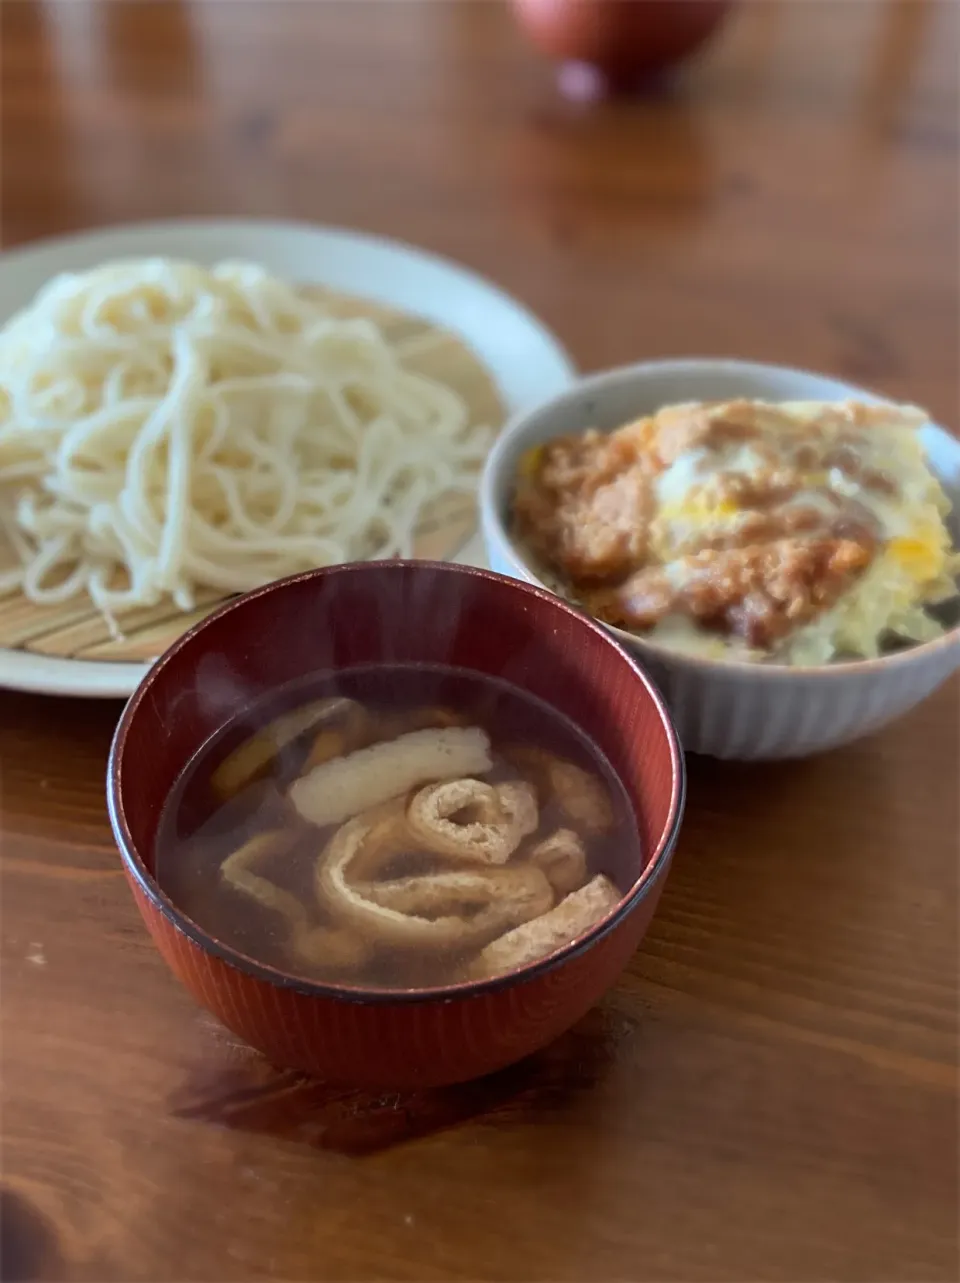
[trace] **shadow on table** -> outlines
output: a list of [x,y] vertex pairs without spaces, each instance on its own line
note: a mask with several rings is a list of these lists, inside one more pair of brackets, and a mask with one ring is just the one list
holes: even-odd
[[0,1283],[37,1283],[41,1280],[63,1278],[63,1267],[55,1227],[18,1191],[0,1187]]
[[376,1092],[334,1087],[298,1073],[275,1069],[254,1051],[235,1047],[233,1065],[214,1052],[209,1065],[191,1070],[168,1102],[174,1117],[292,1140],[351,1156],[369,1155],[457,1126],[482,1116],[491,1123],[519,1122],[543,1112],[552,1113],[595,1086],[617,1059],[619,1045],[629,1032],[622,1017],[601,1007],[588,1014],[580,1024],[545,1050],[512,1067],[473,1082],[420,1091]]

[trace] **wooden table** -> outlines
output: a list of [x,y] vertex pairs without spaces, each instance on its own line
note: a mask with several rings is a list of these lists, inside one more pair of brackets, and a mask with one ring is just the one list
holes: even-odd
[[[104,813],[102,773],[117,706],[10,695],[0,697],[3,984],[2,1278],[6,1280],[775,1280],[922,1281],[957,1278],[957,686],[951,686],[887,733],[815,761],[758,768],[692,761],[688,816],[674,872],[651,932],[621,985],[581,1026],[537,1059],[481,1084],[414,1097],[341,1093],[270,1070],[194,1008],[148,944],[120,873]],[[757,4],[741,10],[701,63],[659,99],[588,109],[565,104],[496,3],[9,3],[3,4],[3,235],[6,243],[98,223],[185,213],[291,216],[382,231],[454,256],[497,279],[539,311],[586,367],[663,354],[734,354],[830,370],[920,402],[957,427],[957,56],[960,7],[952,3]]]

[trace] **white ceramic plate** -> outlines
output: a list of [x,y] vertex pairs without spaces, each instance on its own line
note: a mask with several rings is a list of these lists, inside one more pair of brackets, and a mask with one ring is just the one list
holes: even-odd
[[[325,285],[413,313],[459,334],[490,369],[510,415],[561,392],[573,380],[575,368],[555,337],[526,308],[486,280],[452,262],[406,245],[359,233],[294,223],[227,219],[149,223],[107,229],[49,240],[0,254],[0,323],[28,303],[45,281],[62,271],[90,268],[108,259],[154,255],[184,258],[210,264],[223,259],[248,259],[287,279]],[[58,659],[0,647],[0,687],[54,694],[99,697],[127,697],[149,667],[143,664]],[[474,538],[456,560],[483,564],[482,541]]]

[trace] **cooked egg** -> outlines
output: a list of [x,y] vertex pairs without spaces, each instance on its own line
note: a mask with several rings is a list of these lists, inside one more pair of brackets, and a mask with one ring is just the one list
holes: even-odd
[[914,536],[903,536],[892,539],[888,545],[889,554],[920,585],[934,584],[948,572],[949,546],[943,538],[942,530],[925,523],[917,526]]
[[[721,645],[728,655],[803,665],[825,663],[838,655],[875,655],[892,632],[905,641],[924,641],[943,630],[926,608],[958,593],[953,577],[960,567],[945,520],[951,503],[928,465],[918,431],[927,417],[913,407],[862,403],[774,405],[743,400],[721,404],[672,406],[618,430],[630,431],[635,453],[619,456],[583,439],[578,471],[569,486],[590,498],[597,482],[623,477],[639,466],[653,492],[627,486],[617,491],[617,503],[587,506],[588,519],[565,526],[555,565],[564,570],[570,540],[589,555],[613,531],[619,538],[632,520],[643,528],[633,565],[616,565],[623,584],[636,572],[654,571],[660,596],[655,608],[639,611],[635,628],[674,648],[715,655]],[[794,542],[837,539],[839,531],[860,550],[826,545],[844,579],[817,560],[820,552]],[[519,465],[522,476],[534,479],[551,447],[530,450]],[[632,626],[627,594],[621,599],[626,626]],[[692,561],[692,555],[710,549],[723,555]],[[743,628],[744,606],[748,606],[752,632]],[[771,556],[758,556],[758,547],[772,543]],[[707,607],[698,613],[693,594]],[[574,569],[570,587],[579,589]]]
[[651,526],[651,545],[661,561],[668,562],[678,556],[692,544],[702,543],[713,537],[734,531],[744,512],[739,505],[727,500],[718,500],[703,490],[695,490],[682,500],[663,505]]
[[518,466],[518,474],[521,478],[528,479],[535,476],[540,467],[545,448],[541,445],[528,450],[521,456]]
[[[871,566],[832,609],[797,629],[781,649],[778,657],[797,664],[827,663],[837,652],[874,655],[891,632],[920,642],[939,634],[940,626],[921,607],[957,593],[952,576],[960,567],[943,519],[950,506],[940,485],[927,466],[916,430],[925,417],[914,409],[883,411],[870,407],[864,429],[855,436],[855,456],[863,468],[896,479],[891,491],[865,486],[860,478],[836,467],[824,468],[815,457],[810,467],[794,473],[798,490],[788,502],[835,516],[852,499],[875,517],[883,542]],[[670,582],[680,582],[678,557],[720,535],[734,534],[756,511],[719,497],[725,479],[737,474],[763,484],[764,473],[790,444],[776,434],[776,420],[760,445],[736,442],[711,450],[701,445],[682,453],[660,475],[655,486],[659,508],[651,527],[651,548],[666,566]],[[819,455],[826,458],[831,446],[831,428],[849,446],[851,424],[857,425],[863,407],[825,407],[818,404],[786,407],[796,428],[816,421],[821,431]],[[716,654],[717,639],[676,616],[667,616],[652,631],[661,644],[706,655]],[[728,653],[740,649],[729,638]]]

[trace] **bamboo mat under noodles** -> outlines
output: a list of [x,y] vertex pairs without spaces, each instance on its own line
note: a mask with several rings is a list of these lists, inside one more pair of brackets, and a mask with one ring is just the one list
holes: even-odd
[[[25,650],[40,655],[79,660],[142,662],[156,657],[179,636],[226,598],[215,590],[199,596],[198,608],[186,614],[168,602],[123,613],[118,620],[123,639],[113,638],[105,621],[84,595],[57,605],[37,606],[16,590],[0,597],[0,648]],[[502,402],[490,372],[458,337],[417,317],[350,296],[312,287],[310,291],[325,298],[334,314],[342,318],[367,317],[378,323],[388,342],[396,348],[406,368],[446,383],[462,396],[470,408],[472,423],[486,423],[499,430],[505,416]],[[459,494],[441,498],[418,530],[414,549],[416,557],[443,560],[455,556],[476,529],[476,506],[472,497]]]

